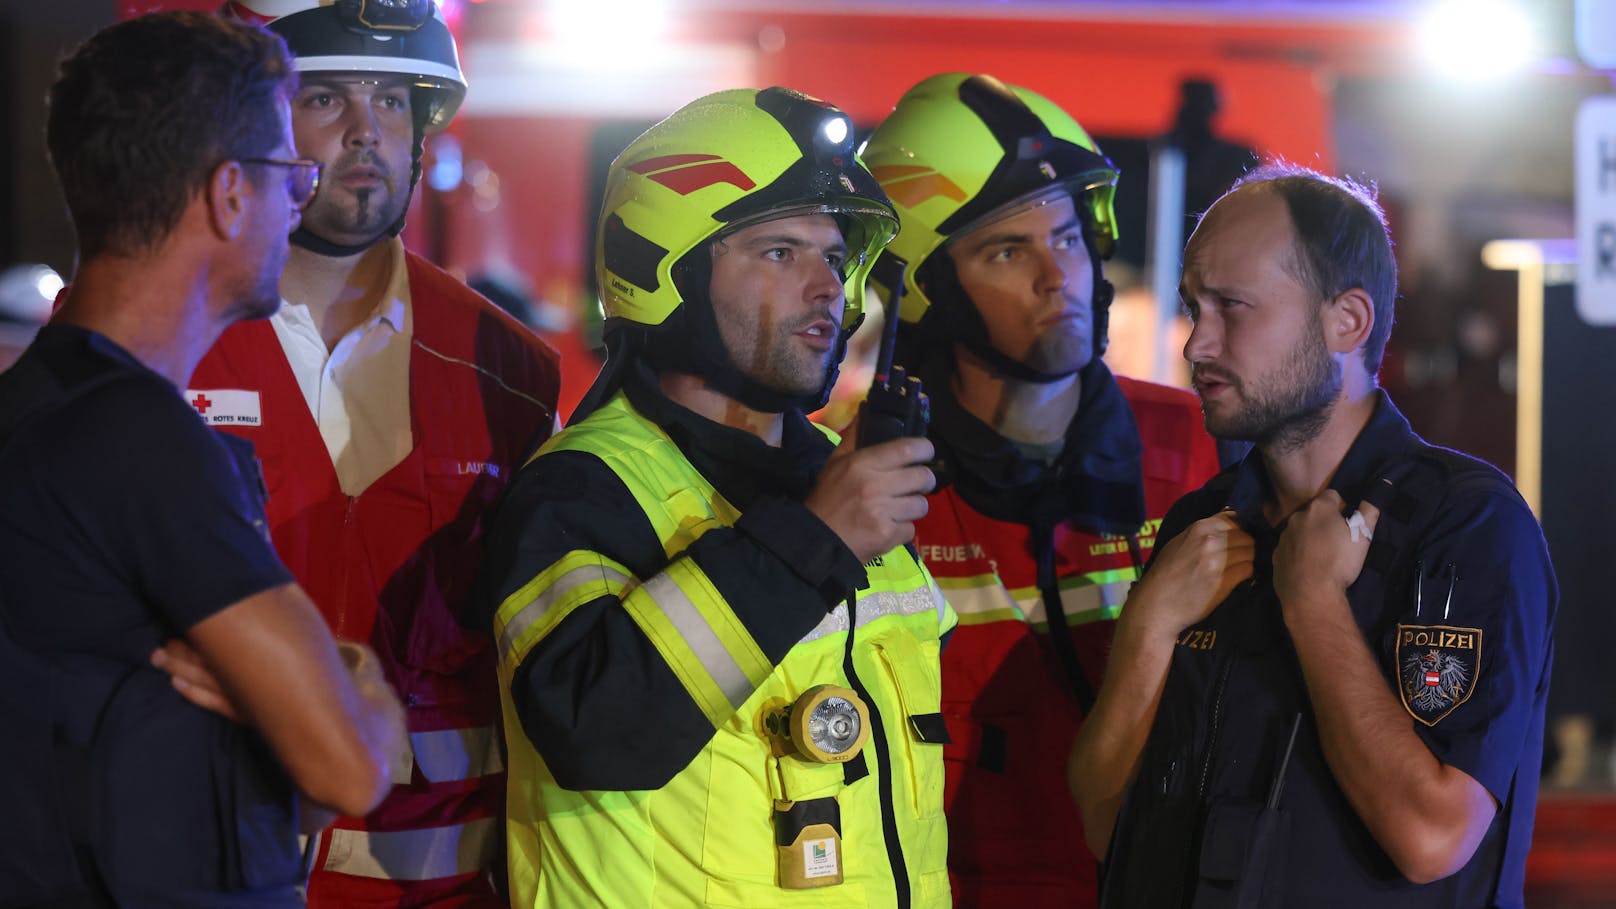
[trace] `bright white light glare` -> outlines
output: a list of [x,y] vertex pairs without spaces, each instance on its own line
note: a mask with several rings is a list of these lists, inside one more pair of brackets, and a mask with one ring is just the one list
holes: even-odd
[[57,272],[47,266],[39,266],[35,271],[35,286],[42,299],[53,301],[57,295],[64,287],[64,282]]
[[1536,52],[1535,24],[1518,4],[1504,0],[1444,0],[1431,6],[1420,23],[1420,42],[1424,56],[1431,65],[1447,75],[1474,81],[1493,79],[1522,70]]
[[55,298],[64,286],[63,279],[49,266],[42,264],[22,264],[0,269],[0,322],[13,321],[28,323],[44,323],[50,316]]
[[831,143],[839,145],[847,138],[849,126],[847,120],[840,117],[834,117],[824,121],[823,131]]
[[549,18],[558,41],[577,50],[599,55],[619,58],[624,54],[652,46],[662,39],[670,19],[669,0],[549,0]]

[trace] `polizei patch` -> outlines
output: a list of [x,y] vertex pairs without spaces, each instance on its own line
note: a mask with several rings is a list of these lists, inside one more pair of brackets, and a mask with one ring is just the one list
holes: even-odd
[[1396,661],[1399,668],[1400,696],[1408,712],[1417,720],[1432,727],[1470,697],[1476,686],[1479,672],[1482,637],[1481,629],[1449,626],[1412,626],[1399,624],[1397,631]]

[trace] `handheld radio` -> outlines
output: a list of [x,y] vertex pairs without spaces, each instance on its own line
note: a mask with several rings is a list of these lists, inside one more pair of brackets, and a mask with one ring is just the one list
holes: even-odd
[[881,339],[878,351],[874,382],[859,412],[858,447],[863,448],[905,436],[924,436],[929,418],[929,403],[919,378],[908,376],[903,368],[893,364],[894,351],[903,291],[903,264],[888,254],[875,268],[883,274],[883,284],[890,288],[890,299],[886,301]]

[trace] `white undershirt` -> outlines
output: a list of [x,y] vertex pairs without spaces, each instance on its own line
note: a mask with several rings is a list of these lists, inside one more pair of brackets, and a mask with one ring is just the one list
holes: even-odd
[[357,495],[404,459],[413,447],[409,394],[409,360],[413,322],[402,243],[396,237],[390,241],[392,268],[388,286],[376,308],[329,351],[307,306],[284,302],[270,321],[324,442],[344,494]]

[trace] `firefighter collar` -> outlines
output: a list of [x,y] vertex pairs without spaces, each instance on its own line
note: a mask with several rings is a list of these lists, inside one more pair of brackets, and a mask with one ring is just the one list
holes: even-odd
[[633,407],[667,433],[684,456],[735,506],[744,509],[760,496],[784,494],[799,499],[807,495],[835,445],[798,410],[786,411],[780,448],[771,447],[751,433],[708,420],[663,395],[654,373],[643,363],[635,363],[623,389]]
[[[1104,362],[1096,358],[1081,373],[1082,390],[1078,411],[1067,431],[1064,447],[1052,467],[1024,455],[1018,447],[961,407],[953,395],[943,390],[933,396],[931,437],[945,466],[940,484],[952,482],[968,504],[989,517],[1014,523],[1052,525],[1068,521],[1090,532],[1131,534],[1144,522],[1144,501],[1141,468],[1141,442],[1131,409]],[[926,370],[927,385],[946,390],[951,370]]]

